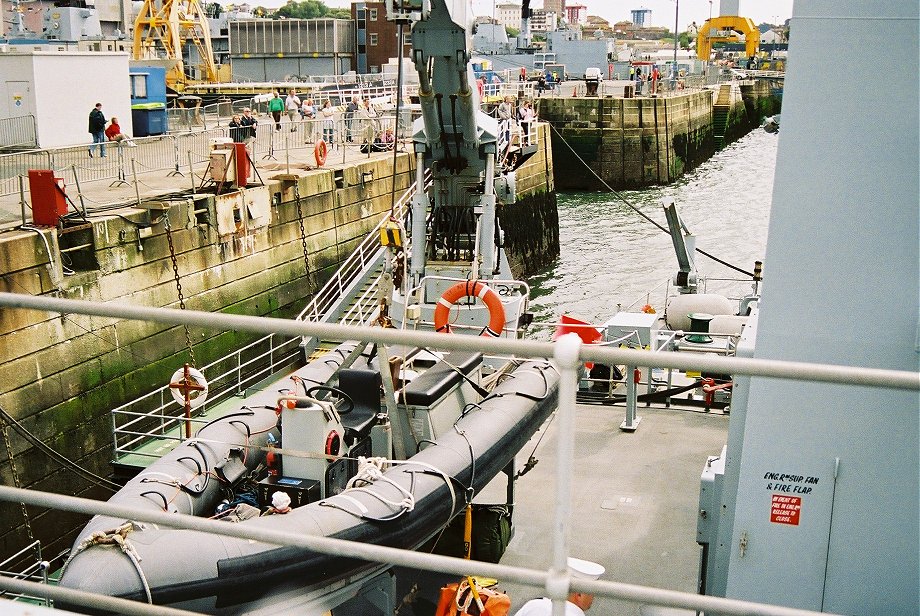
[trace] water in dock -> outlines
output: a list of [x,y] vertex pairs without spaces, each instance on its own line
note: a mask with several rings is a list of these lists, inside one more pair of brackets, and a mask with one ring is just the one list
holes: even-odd
[[[536,315],[535,321],[554,322],[563,313],[594,323],[603,323],[620,304],[623,310],[638,311],[647,301],[646,293],[653,289],[649,302],[660,306],[665,296],[664,282],[677,272],[677,263],[669,235],[659,230],[610,193],[571,193],[558,194],[561,254],[554,265],[532,279],[532,308]],[[673,185],[655,189],[621,192],[622,197],[666,227],[661,200],[672,199],[677,202],[684,222],[697,238],[697,247],[750,272],[755,261],[764,259],[776,153],[777,135],[756,130],[731,145]],[[725,278],[745,277],[705,257],[697,256],[697,267],[702,275]],[[546,338],[552,333],[547,330],[536,330],[535,337]],[[764,263],[765,281],[769,281],[769,263]],[[710,290],[719,290],[717,283],[711,283]]]

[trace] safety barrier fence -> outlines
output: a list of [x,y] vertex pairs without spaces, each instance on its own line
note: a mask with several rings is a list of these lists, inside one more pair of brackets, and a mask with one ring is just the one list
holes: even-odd
[[32,115],[25,115],[16,117],[0,119],[0,149],[19,149],[36,148],[37,142],[35,117]]
[[[241,136],[225,124],[208,129],[131,139],[122,142],[27,151],[0,155],[0,195],[21,195],[26,211],[31,203],[27,176],[29,169],[50,169],[64,181],[66,191],[74,203],[88,210],[105,204],[93,202],[80,193],[80,183],[108,180],[114,186],[134,183],[139,175],[155,172],[163,176],[180,173],[188,176],[190,166],[199,174],[209,161],[212,144],[217,140],[227,141]],[[365,141],[371,146],[361,151],[368,154],[395,147],[397,136],[407,135],[415,113],[405,109],[398,123],[394,111],[371,115],[357,114],[351,119],[344,119],[340,112],[331,119],[300,120],[298,116],[292,123],[284,114],[278,131],[271,117],[259,117],[254,139],[249,140],[250,154],[256,165],[266,160],[290,163],[290,153],[313,149],[318,139],[325,139],[331,156],[341,151],[341,161],[345,162],[345,147],[360,148]],[[388,132],[393,136],[392,141],[387,141]],[[30,222],[28,215],[22,224]]]
[[[913,372],[783,361],[708,356],[667,352],[652,354],[639,350],[583,345],[577,336],[565,336],[555,343],[462,336],[446,336],[432,332],[357,327],[226,314],[178,310],[0,293],[0,306],[151,321],[178,325],[338,340],[361,340],[382,345],[400,344],[435,349],[552,359],[559,372],[557,460],[555,494],[556,511],[552,537],[552,566],[547,570],[500,565],[315,536],[291,533],[124,506],[57,494],[0,486],[0,500],[87,514],[99,514],[275,544],[294,546],[343,557],[459,575],[481,575],[546,589],[559,615],[569,590],[641,603],[724,614],[776,616],[816,616],[818,612],[667,590],[618,582],[572,578],[565,573],[569,544],[574,459],[576,394],[579,368],[585,360],[611,365],[639,365],[651,363],[655,367],[846,384],[920,390],[920,374]],[[59,597],[101,608],[111,605],[122,613],[179,614],[166,608],[139,604],[110,603],[114,599],[0,578],[0,588],[27,588],[36,594]]]

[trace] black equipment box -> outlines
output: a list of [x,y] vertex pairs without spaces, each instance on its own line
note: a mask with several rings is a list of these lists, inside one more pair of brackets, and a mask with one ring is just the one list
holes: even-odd
[[290,496],[292,509],[321,499],[321,487],[319,481],[284,477],[269,476],[258,483],[258,501],[261,509],[272,505],[272,494],[278,491],[282,491]]

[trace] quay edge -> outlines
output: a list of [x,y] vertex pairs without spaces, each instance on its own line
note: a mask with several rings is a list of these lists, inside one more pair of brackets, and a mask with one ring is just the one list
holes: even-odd
[[[718,150],[758,127],[764,117],[779,112],[780,100],[767,81],[755,80],[747,82],[721,84],[718,90],[699,90],[671,96],[627,98],[615,97],[542,97],[537,99],[537,116],[552,125],[552,141],[557,188],[563,190],[608,190],[595,174],[614,190],[633,189],[669,184],[711,157]],[[586,163],[593,173],[585,169]]]

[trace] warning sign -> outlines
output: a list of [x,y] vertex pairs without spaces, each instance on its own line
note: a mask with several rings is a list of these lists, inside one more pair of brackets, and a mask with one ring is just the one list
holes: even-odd
[[776,523],[794,525],[799,525],[799,519],[801,508],[801,498],[777,494],[773,494],[771,506],[771,522]]

